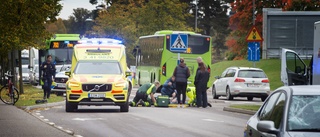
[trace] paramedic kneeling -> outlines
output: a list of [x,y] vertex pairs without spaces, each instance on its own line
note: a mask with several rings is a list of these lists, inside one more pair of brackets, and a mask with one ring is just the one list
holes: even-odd
[[137,90],[136,95],[133,100],[132,102],[132,106],[136,106],[137,104],[140,100],[144,101],[145,105],[144,103],[145,106],[150,106],[151,102],[148,102],[148,95],[150,95],[151,99],[155,106],[156,106],[156,101],[154,95],[157,89],[160,85],[160,82],[156,81],[152,84],[153,83],[148,83],[143,85]]
[[163,85],[161,91],[161,95],[166,95],[170,97],[172,97],[172,99],[175,98],[176,94],[176,89],[175,91],[176,87],[175,76],[173,76],[167,80]]

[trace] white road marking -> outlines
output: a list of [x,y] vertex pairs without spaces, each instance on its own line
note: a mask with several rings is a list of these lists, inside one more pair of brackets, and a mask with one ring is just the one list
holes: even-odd
[[103,120],[103,118],[73,118],[72,120],[82,121],[95,120]]
[[202,120],[210,122],[219,122],[223,123],[224,121],[215,120],[211,119],[202,119]]
[[44,118],[44,116],[39,116],[40,118]]
[[84,136],[78,135],[74,135],[74,137],[82,137]]
[[37,115],[42,115],[39,113],[34,113]]
[[42,111],[35,111],[36,113],[40,113]]
[[48,122],[49,125],[54,126],[56,124],[52,122]]
[[70,130],[63,130],[66,132],[71,135],[75,133],[74,132]]
[[47,119],[42,119],[45,121],[50,121]]

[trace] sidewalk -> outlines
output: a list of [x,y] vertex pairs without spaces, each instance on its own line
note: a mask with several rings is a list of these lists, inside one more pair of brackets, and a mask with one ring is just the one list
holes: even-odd
[[22,110],[17,108],[17,107],[11,105],[7,105],[0,101],[0,136],[3,137],[67,137],[72,136],[59,130],[41,121],[33,116]]

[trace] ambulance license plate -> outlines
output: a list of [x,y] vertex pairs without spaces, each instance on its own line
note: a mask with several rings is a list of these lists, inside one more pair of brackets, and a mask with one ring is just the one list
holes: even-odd
[[89,98],[104,98],[105,96],[105,94],[99,93],[90,93],[88,94]]

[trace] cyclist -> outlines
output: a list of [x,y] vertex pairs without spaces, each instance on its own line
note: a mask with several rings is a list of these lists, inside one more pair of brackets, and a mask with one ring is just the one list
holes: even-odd
[[52,61],[52,57],[53,56],[49,55],[47,56],[47,60],[41,64],[40,69],[42,72],[42,77],[43,85],[42,87],[44,91],[44,95],[43,99],[46,100],[44,99],[48,99],[50,98],[51,88],[52,82],[53,82],[55,78],[55,74],[56,70],[55,65],[50,61]]

